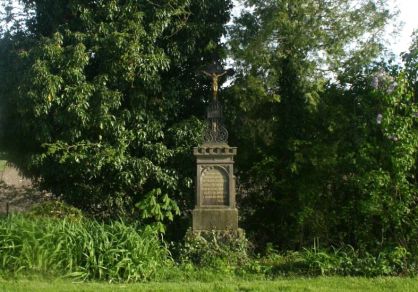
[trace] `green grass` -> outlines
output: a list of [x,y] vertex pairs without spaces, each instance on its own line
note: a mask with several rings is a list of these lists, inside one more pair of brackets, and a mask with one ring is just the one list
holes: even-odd
[[0,160],[0,172],[4,171],[7,161],[5,160]]
[[[293,253],[289,256],[273,255],[261,259],[253,258],[240,264],[236,263],[230,265],[225,261],[215,261],[209,265],[195,265],[190,261],[182,261],[172,256],[168,248],[155,232],[150,229],[140,229],[137,225],[116,221],[105,224],[86,218],[81,215],[69,216],[73,212],[59,204],[46,204],[25,215],[14,215],[0,219],[0,291],[182,291],[418,291],[418,277],[378,277],[374,278],[354,277],[307,277],[317,274],[324,269],[322,265],[330,263],[310,254],[308,263],[301,253]],[[377,265],[377,261],[372,261],[370,265],[363,266],[365,270]],[[320,263],[321,267],[309,266],[309,262]],[[68,215],[61,218],[63,212]],[[318,252],[313,255],[323,255]]]
[[6,280],[0,278],[0,291],[109,291],[404,291],[418,291],[418,278],[396,278],[392,277],[382,278],[329,277],[319,277],[317,278],[286,278],[269,281],[252,281],[234,280],[207,282],[153,282],[129,284],[112,284],[101,282],[93,282],[77,283],[62,279],[47,280],[25,279]]
[[5,167],[6,167],[7,159],[7,154],[5,152],[1,152],[0,150],[0,172],[4,171]]
[[70,276],[79,280],[86,280],[93,279],[109,281],[128,281],[132,282],[152,279],[159,271],[172,263],[168,250],[163,246],[156,233],[151,230],[140,230],[134,225],[128,225],[121,221],[115,221],[110,224],[103,224],[93,220],[81,219],[59,219],[15,215],[0,220],[0,273],[4,275],[19,275],[48,274],[54,276]]

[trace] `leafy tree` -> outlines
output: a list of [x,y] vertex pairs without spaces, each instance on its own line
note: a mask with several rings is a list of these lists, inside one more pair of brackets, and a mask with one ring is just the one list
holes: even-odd
[[[392,16],[384,1],[315,0],[309,1],[267,1],[249,0],[243,2],[250,10],[240,16],[231,30],[231,52],[238,69],[236,81],[230,92],[228,112],[232,124],[234,143],[241,146],[237,160],[240,171],[243,216],[246,227],[254,232],[254,236],[260,243],[271,241],[283,247],[301,247],[317,237],[330,241],[339,238],[332,233],[337,224],[337,216],[331,216],[335,205],[328,198],[339,194],[333,188],[334,168],[341,163],[332,141],[342,138],[329,134],[341,126],[338,119],[328,121],[322,108],[327,107],[324,94],[331,94],[330,84],[339,84],[339,93],[329,98],[336,103],[329,112],[350,110],[339,103],[341,92],[352,85],[371,61],[377,57],[382,48],[380,36]],[[345,113],[338,118],[350,120]]]
[[3,81],[0,90],[1,103],[6,107],[3,122],[5,126],[4,146],[27,173],[38,178],[41,185],[76,206],[102,216],[128,215],[137,212],[145,222],[161,222],[172,219],[179,211],[179,206],[184,209],[190,205],[193,197],[192,182],[193,167],[191,148],[198,143],[202,124],[194,115],[203,112],[202,98],[205,87],[204,79],[196,76],[199,67],[215,53],[222,54],[222,47],[216,46],[224,31],[224,24],[229,18],[230,0],[204,1],[171,0],[167,1],[71,1],[29,0],[23,2],[30,14],[26,21],[26,28],[13,33],[6,33],[0,43],[0,74]]
[[410,86],[414,89],[415,95],[415,102],[418,102],[418,47],[418,30],[416,30],[413,35],[412,38],[412,44],[409,50],[409,52],[403,54],[403,59],[405,63],[406,70],[408,79]]
[[[360,77],[350,90],[332,90],[328,95],[322,113],[327,118],[322,121],[330,130],[326,136],[326,157],[334,157],[328,175],[326,190],[322,191],[321,199],[316,198],[317,213],[330,222],[323,221],[329,234],[325,237],[335,242],[342,241],[360,247],[381,249],[386,246],[400,245],[406,247],[415,247],[414,235],[418,230],[415,222],[417,218],[416,209],[417,183],[414,177],[416,156],[418,148],[417,122],[413,114],[417,106],[412,104],[413,95],[407,84],[404,72],[400,72],[393,77],[385,70],[379,69],[371,79],[368,75]],[[322,233],[317,229],[316,234]]]
[[[406,76],[410,87],[414,93],[414,97],[412,103],[416,105],[418,102],[418,29],[412,34],[412,43],[409,49],[409,52],[403,54],[403,58],[405,65]],[[415,177],[418,177],[418,157],[416,157]],[[414,115],[417,120],[418,118],[418,111],[415,111]]]

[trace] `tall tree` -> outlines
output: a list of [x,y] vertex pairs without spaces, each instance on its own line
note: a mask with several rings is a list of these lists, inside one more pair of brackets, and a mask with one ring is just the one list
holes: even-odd
[[222,55],[223,47],[217,46],[224,31],[224,25],[229,19],[230,0],[202,1],[172,0],[168,1],[66,1],[38,0],[22,2],[31,15],[26,21],[26,29],[5,35],[1,42],[0,78],[4,80],[0,89],[1,102],[6,108],[3,123],[6,129],[4,145],[23,169],[38,179],[42,186],[82,209],[106,216],[136,213],[146,222],[161,222],[174,216],[180,205],[184,210],[192,200],[192,159],[183,159],[190,155],[191,147],[197,143],[202,124],[194,115],[202,113],[203,90],[206,85],[201,78],[196,76],[200,66],[216,53]]
[[380,37],[391,17],[385,1],[313,0],[304,1],[277,0],[267,1],[249,0],[243,2],[249,9],[237,19],[231,30],[231,51],[238,68],[237,78],[230,94],[229,114],[235,127],[232,135],[237,140],[236,144],[241,146],[237,164],[241,170],[243,214],[246,226],[255,233],[260,242],[271,241],[283,246],[297,247],[318,236],[323,236],[328,230],[329,219],[317,210],[319,201],[327,203],[326,199],[318,199],[328,188],[328,175],[332,173],[334,154],[324,142],[324,133],[339,125],[322,124],[318,121],[325,118],[319,110],[322,102],[321,96],[331,81],[339,83],[341,87],[348,87],[358,73],[378,55],[382,48]]
[[415,93],[415,102],[418,102],[418,30],[417,30],[413,33],[412,38],[412,43],[409,49],[409,52],[403,53],[403,60],[405,64],[407,75],[408,80],[410,85],[413,89]]

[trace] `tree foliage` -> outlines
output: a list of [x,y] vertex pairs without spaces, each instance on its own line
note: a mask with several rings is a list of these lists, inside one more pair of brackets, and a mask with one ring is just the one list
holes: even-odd
[[409,81],[409,85],[413,88],[414,92],[414,101],[417,102],[418,100],[418,30],[417,30],[413,33],[412,38],[412,43],[408,53],[403,53],[403,60],[405,64],[406,68],[406,72],[408,81]]
[[1,98],[5,106],[6,147],[23,169],[40,180],[41,185],[78,207],[105,216],[138,213],[145,222],[161,222],[179,213],[179,206],[189,205],[193,197],[191,148],[198,143],[202,123],[194,116],[202,110],[202,78],[195,77],[199,67],[216,52],[222,53],[222,49],[213,45],[218,42],[224,30],[223,24],[229,19],[229,1],[190,1],[182,0],[158,1],[23,1],[32,16],[26,19],[26,29],[4,35],[1,44],[1,79],[5,81],[1,89]]
[[[384,1],[287,1],[278,1],[244,1],[250,12],[243,13],[231,30],[231,51],[239,69],[236,81],[230,92],[229,115],[233,124],[235,143],[240,146],[238,161],[240,172],[241,205],[244,223],[259,243],[271,241],[282,247],[296,248],[307,245],[317,238],[324,244],[339,244],[343,242],[358,246],[376,247],[376,242],[383,244],[401,244],[413,228],[416,190],[417,186],[413,175],[417,149],[416,122],[413,117],[412,97],[403,74],[397,68],[384,65],[383,71],[378,74],[372,62],[382,50],[381,34],[393,15]],[[374,89],[370,85],[373,73],[381,80],[381,87]],[[383,116],[381,125],[375,124],[378,113]]]
[[[417,36],[409,52],[403,55],[404,68],[378,59],[383,50],[382,33],[396,12],[389,10],[386,1],[364,0],[242,0],[247,9],[230,27],[227,48],[238,73],[232,85],[222,89],[220,97],[225,106],[231,145],[238,146],[237,172],[241,223],[260,247],[269,241],[281,248],[301,248],[312,242],[337,245],[344,243],[371,251],[387,247],[402,250],[414,249],[418,235],[417,192],[418,114],[417,103]],[[210,89],[207,81],[199,73],[201,66],[210,62],[213,56],[226,57],[226,51],[220,40],[229,21],[230,0],[110,1],[25,0],[23,10],[28,15],[4,31],[0,43],[0,105],[3,134],[2,145],[25,172],[39,179],[40,184],[74,205],[101,216],[136,215],[145,223],[166,222],[181,210],[186,214],[193,202],[194,159],[190,149],[199,143],[203,115]]]

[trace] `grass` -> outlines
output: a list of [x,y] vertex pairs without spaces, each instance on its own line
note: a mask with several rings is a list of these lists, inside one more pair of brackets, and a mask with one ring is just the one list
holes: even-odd
[[5,152],[1,152],[0,150],[0,172],[4,171],[4,170],[6,166],[7,160],[7,156]]
[[7,161],[5,160],[0,160],[0,172],[4,171]]
[[[418,291],[418,277],[350,277],[332,276],[314,277],[323,267],[314,266],[314,274],[307,264],[313,262],[329,265],[329,261],[310,255],[307,261],[300,252],[290,256],[272,255],[263,259],[254,259],[230,265],[225,261],[214,261],[202,266],[173,258],[167,246],[151,228],[142,229],[137,226],[119,221],[115,221],[105,224],[87,218],[60,204],[45,204],[24,215],[13,215],[0,220],[0,291],[174,291]],[[365,271],[378,264],[375,260],[370,265],[362,266]],[[207,253],[208,258],[217,254]],[[297,269],[297,273],[285,273]],[[291,264],[290,269],[285,264]],[[313,255],[322,255],[318,252]]]
[[95,279],[109,281],[143,281],[151,279],[157,272],[171,263],[168,251],[158,238],[156,233],[151,230],[139,230],[133,225],[128,225],[121,221],[115,221],[110,224],[104,224],[91,220],[73,218],[59,219],[15,215],[0,220],[0,273],[14,275],[32,275],[37,273],[59,276],[65,275],[81,280]]
[[377,278],[341,277],[318,277],[316,278],[283,278],[270,281],[264,280],[250,281],[231,279],[223,281],[203,282],[152,282],[128,284],[111,284],[104,282],[90,282],[76,283],[69,280],[61,279],[44,280],[34,279],[0,279],[0,291],[109,291],[404,291],[418,291],[418,279],[414,278],[397,278],[393,277]]

